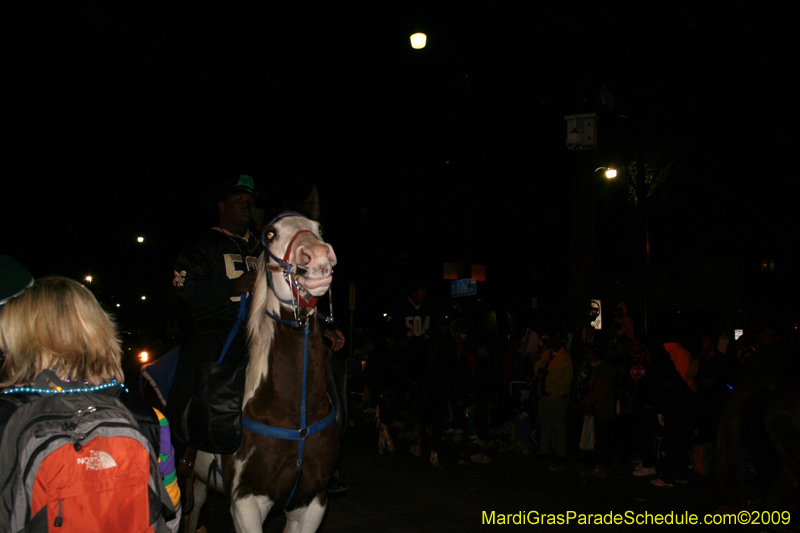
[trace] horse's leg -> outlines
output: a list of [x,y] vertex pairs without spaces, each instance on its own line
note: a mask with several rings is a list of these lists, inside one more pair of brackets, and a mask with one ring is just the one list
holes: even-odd
[[231,505],[231,513],[233,520],[235,529],[237,533],[261,533],[264,521],[274,503],[266,496],[256,496],[252,494],[247,494],[241,498],[234,500]]
[[308,507],[296,509],[290,512],[285,513],[287,520],[284,533],[315,533],[325,515],[326,505],[321,505],[319,495],[309,504]]
[[196,532],[201,510],[206,501],[209,486],[220,492],[222,491],[222,479],[219,469],[220,457],[204,452],[198,452],[195,461],[195,478],[193,490],[194,500],[190,517],[188,531],[192,533]]
[[205,503],[207,496],[208,486],[206,482],[198,477],[196,477],[194,487],[194,503],[189,520],[188,533],[196,533],[200,514],[202,508]]

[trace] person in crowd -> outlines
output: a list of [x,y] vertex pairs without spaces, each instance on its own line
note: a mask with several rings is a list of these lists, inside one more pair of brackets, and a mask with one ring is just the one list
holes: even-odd
[[537,360],[544,346],[538,334],[537,334],[532,325],[527,327],[525,332],[519,342],[518,350],[520,361],[520,368],[521,378],[525,378],[528,374],[532,373],[533,362]]
[[698,360],[692,357],[690,352],[680,343],[676,342],[667,342],[662,345],[669,355],[676,370],[693,393],[697,391],[696,377],[699,366]]
[[697,429],[701,443],[712,442],[716,439],[717,424],[720,418],[722,409],[730,393],[728,383],[730,375],[729,360],[718,348],[717,336],[709,333],[701,335],[699,345],[699,355],[697,359],[698,368],[696,376],[698,403],[698,410]]
[[553,453],[551,469],[555,471],[563,469],[567,450],[566,417],[572,383],[573,369],[571,355],[564,349],[562,340],[557,335],[549,335],[546,341],[548,349],[544,351],[534,366],[534,371],[539,381],[538,387],[539,403],[538,412],[541,429],[541,436],[539,454],[547,458]]
[[585,414],[593,416],[596,443],[591,457],[592,467],[591,474],[601,476],[605,474],[603,466],[609,459],[611,452],[611,444],[613,437],[613,425],[616,414],[616,403],[617,395],[615,379],[616,369],[612,364],[602,360],[596,350],[588,349],[586,353],[586,360],[580,373],[583,379],[579,380],[584,389],[580,402],[582,410]]
[[[55,276],[42,279],[7,301],[0,312],[0,349],[6,356],[0,379],[0,388],[8,392],[31,386],[44,371],[52,371],[61,382],[79,382],[90,391],[101,390],[108,394],[126,394],[112,384],[123,383],[122,348],[115,322],[102,308],[88,288],[71,279]],[[158,466],[165,488],[174,508],[175,516],[166,525],[173,531],[177,531],[181,513],[179,488],[176,481],[174,454],[167,420],[160,411],[155,410],[160,428],[160,448],[158,452]]]
[[640,339],[634,338],[632,345],[632,356],[628,370],[626,403],[623,411],[626,415],[631,431],[631,442],[634,456],[638,456],[640,461],[633,473],[637,477],[654,475],[656,459],[655,448],[655,440],[658,426],[656,414],[654,410],[653,385],[653,379],[651,373],[652,362],[647,337]]
[[659,423],[664,428],[665,462],[661,477],[650,482],[657,487],[674,488],[676,484],[686,484],[689,454],[692,448],[693,416],[696,409],[696,387],[695,378],[697,367],[690,354],[680,342],[667,342],[658,344],[651,352],[657,383],[655,395],[655,407]]
[[621,302],[616,306],[614,311],[615,317],[613,320],[618,326],[618,328],[615,332],[618,337],[626,336],[630,342],[634,337],[634,320],[629,316],[626,304]]
[[386,377],[389,387],[403,394],[419,386],[420,381],[426,371],[426,363],[427,351],[431,344],[431,315],[428,303],[428,290],[419,283],[413,283],[406,299],[385,317],[385,335],[392,375]]

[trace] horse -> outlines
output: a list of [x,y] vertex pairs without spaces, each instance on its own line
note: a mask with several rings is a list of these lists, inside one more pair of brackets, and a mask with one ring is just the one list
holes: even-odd
[[263,235],[264,251],[258,261],[258,272],[247,323],[249,360],[246,372],[243,402],[243,439],[236,453],[221,456],[221,470],[215,467],[215,457],[199,451],[196,462],[195,503],[189,523],[189,531],[196,532],[199,513],[205,499],[208,484],[221,485],[229,498],[236,533],[262,532],[262,525],[274,505],[283,506],[287,520],[285,533],[304,533],[316,531],[325,513],[327,502],[327,484],[334,471],[339,452],[339,434],[333,407],[327,395],[325,353],[315,301],[329,290],[336,258],[333,248],[323,240],[319,223],[289,211],[278,216],[268,225]]

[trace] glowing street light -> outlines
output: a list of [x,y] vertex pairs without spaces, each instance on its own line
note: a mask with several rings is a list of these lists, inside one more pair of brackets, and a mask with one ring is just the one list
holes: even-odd
[[410,36],[410,41],[413,49],[421,49],[425,48],[426,44],[427,38],[426,34],[421,32],[416,32]]
[[607,179],[612,179],[616,177],[617,175],[617,170],[612,168],[604,167],[599,167],[594,171],[597,172],[604,169],[604,174]]
[[144,237],[140,236],[136,238],[138,243],[143,243],[144,241]]
[[148,362],[149,358],[149,354],[147,351],[143,351],[139,353],[138,357],[140,362],[144,363]]
[[88,284],[90,286],[91,286],[93,278],[91,275],[86,275],[84,279]]

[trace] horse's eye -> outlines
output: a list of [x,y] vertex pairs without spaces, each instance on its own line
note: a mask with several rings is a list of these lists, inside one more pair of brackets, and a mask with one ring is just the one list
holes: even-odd
[[320,236],[320,237],[324,238],[325,234],[323,227],[321,224],[318,224],[318,232]]
[[265,230],[264,234],[264,238],[266,242],[272,242],[275,238],[277,234],[277,232],[274,227],[270,227]]

